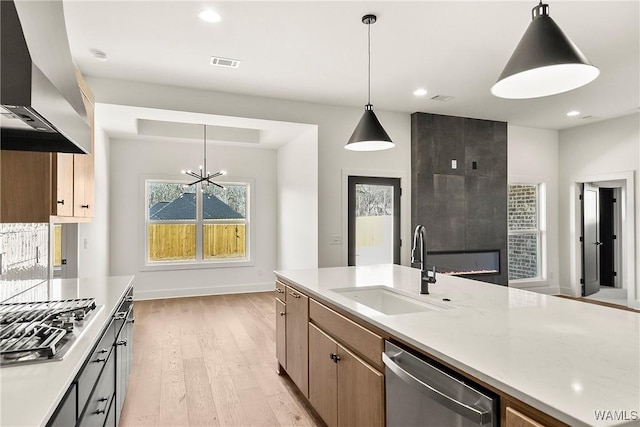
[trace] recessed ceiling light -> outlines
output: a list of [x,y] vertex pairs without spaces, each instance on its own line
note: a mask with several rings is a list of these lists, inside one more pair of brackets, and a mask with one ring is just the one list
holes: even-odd
[[579,111],[573,110],[566,113],[567,116],[572,117],[578,116],[580,113]]
[[418,88],[420,89],[417,89],[412,93],[416,96],[425,96],[427,94],[427,90],[423,88]]
[[211,9],[205,9],[198,14],[199,18],[204,21],[214,23],[220,22],[222,19],[221,17],[215,10]]

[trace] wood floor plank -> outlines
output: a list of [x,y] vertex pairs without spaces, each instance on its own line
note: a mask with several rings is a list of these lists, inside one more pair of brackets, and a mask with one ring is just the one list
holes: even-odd
[[211,389],[207,375],[205,365],[202,358],[184,359],[184,373],[189,425],[198,426],[216,426],[220,425]]
[[134,302],[134,313],[136,317],[134,339],[134,357],[129,386],[120,422],[120,427],[157,426],[319,426],[323,424],[290,379],[275,372],[275,312],[273,291],[260,293],[212,296]]

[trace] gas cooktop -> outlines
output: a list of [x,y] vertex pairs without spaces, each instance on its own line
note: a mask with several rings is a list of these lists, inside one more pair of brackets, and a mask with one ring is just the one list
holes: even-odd
[[0,304],[0,366],[4,367],[32,363],[61,360],[92,320],[102,306],[97,306],[92,298],[55,301],[8,303]]

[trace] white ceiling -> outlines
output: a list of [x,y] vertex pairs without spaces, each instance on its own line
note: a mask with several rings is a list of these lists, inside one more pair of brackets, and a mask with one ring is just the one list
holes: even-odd
[[[360,22],[363,14],[378,14],[378,22],[372,26],[372,99],[375,109],[412,113],[418,111],[506,121],[518,125],[552,129],[561,129],[637,112],[640,104],[640,1],[571,1],[549,0],[551,16],[592,62],[602,70],[596,82],[568,93],[532,100],[507,100],[493,97],[489,91],[528,25],[536,0],[500,1],[411,1],[407,2],[319,1],[123,1],[65,0],[65,13],[72,55],[85,75],[138,81],[335,105],[362,106],[366,103],[366,26]],[[209,59],[213,55],[242,60],[238,70],[209,66]],[[196,16],[205,7],[214,7],[224,19],[216,24],[203,22]],[[109,56],[106,62],[95,60],[90,49],[100,49]],[[454,100],[443,102],[428,99],[437,94],[454,96]],[[412,93],[419,86],[429,91],[425,98],[415,98]],[[572,118],[565,117],[568,110],[580,110],[581,116]]]

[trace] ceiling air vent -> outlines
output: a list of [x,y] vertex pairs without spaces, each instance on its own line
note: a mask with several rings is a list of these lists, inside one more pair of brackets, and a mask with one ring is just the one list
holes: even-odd
[[240,64],[240,60],[225,58],[212,56],[210,60],[210,65],[212,65],[229,68],[238,68]]
[[429,99],[443,102],[446,102],[451,100],[455,97],[452,96],[442,95],[436,95],[432,97]]

